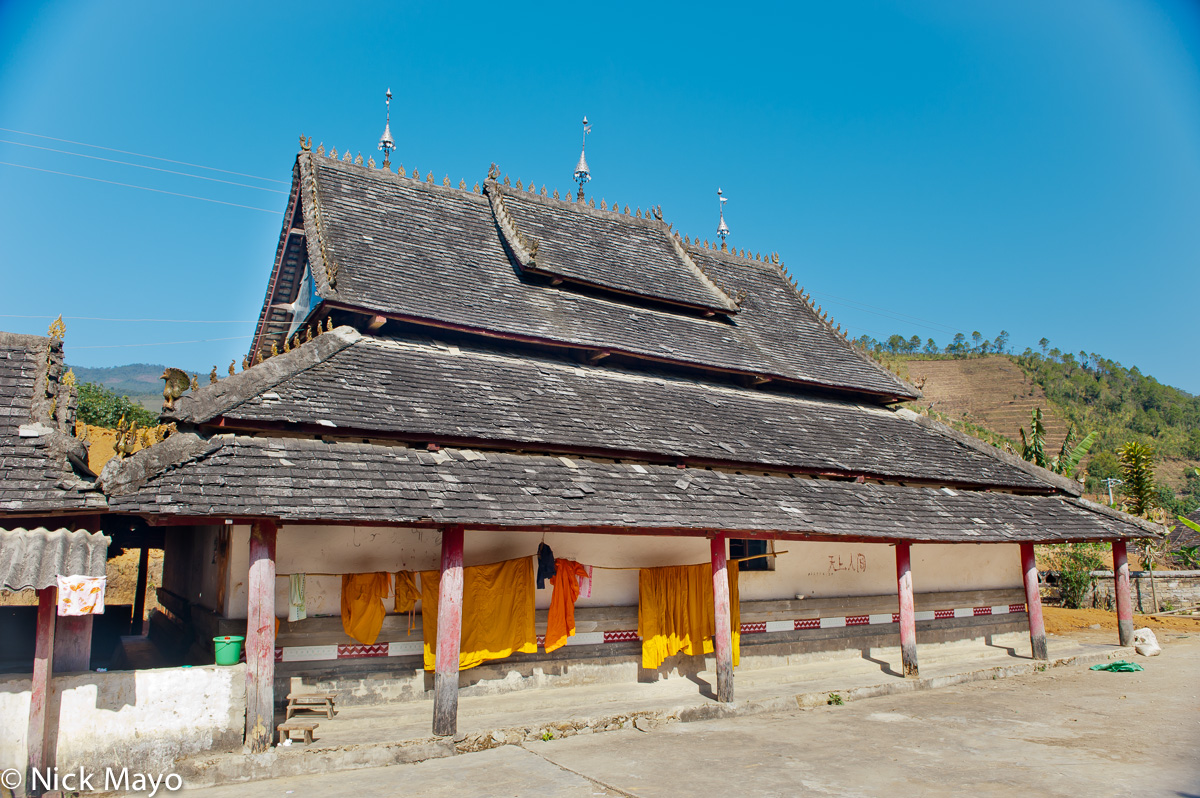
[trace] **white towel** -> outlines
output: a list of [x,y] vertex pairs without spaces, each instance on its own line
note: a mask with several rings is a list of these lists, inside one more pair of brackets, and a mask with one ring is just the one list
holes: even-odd
[[288,618],[289,622],[306,619],[305,578],[305,573],[290,574],[289,585],[289,611]]
[[57,615],[62,616],[82,616],[104,613],[104,596],[106,581],[105,576],[91,577],[78,575],[66,576],[58,575],[57,580]]

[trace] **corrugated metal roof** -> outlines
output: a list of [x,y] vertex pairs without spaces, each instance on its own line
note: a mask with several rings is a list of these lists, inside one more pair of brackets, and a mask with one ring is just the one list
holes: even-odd
[[112,539],[99,532],[73,531],[62,528],[52,531],[42,528],[31,530],[19,528],[11,530],[0,529],[0,588],[15,590],[31,588],[40,589],[56,585],[56,576],[61,575],[104,576],[108,547]]

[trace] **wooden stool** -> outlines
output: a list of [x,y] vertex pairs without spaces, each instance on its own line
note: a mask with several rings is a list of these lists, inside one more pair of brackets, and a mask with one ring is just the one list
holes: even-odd
[[286,719],[290,720],[295,713],[301,710],[306,710],[318,712],[324,711],[328,719],[333,719],[335,713],[334,704],[337,693],[290,693],[287,697],[288,703],[286,709]]
[[305,744],[311,744],[313,741],[313,731],[317,728],[319,724],[307,721],[286,721],[277,726],[279,741],[282,745],[285,739],[291,739],[293,732],[303,732],[303,740]]

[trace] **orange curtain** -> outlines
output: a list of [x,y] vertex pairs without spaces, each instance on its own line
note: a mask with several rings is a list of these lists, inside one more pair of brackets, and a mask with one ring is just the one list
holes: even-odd
[[[711,563],[688,566],[670,566],[639,570],[639,613],[638,632],[642,640],[643,668],[655,670],[669,657],[682,652],[693,656],[713,652],[712,638],[715,633],[714,599]],[[726,565],[730,588],[730,610],[734,665],[738,664],[740,657],[740,620],[738,582],[738,564],[732,562]]]
[[548,616],[544,648],[546,652],[551,652],[565,645],[567,638],[575,635],[574,605],[580,593],[580,580],[587,575],[584,566],[574,561],[556,559],[556,574],[552,583],[552,596]]
[[374,644],[381,629],[386,612],[383,601],[390,593],[390,579],[389,574],[382,572],[347,574],[342,575],[341,614],[345,633],[352,638],[366,645]]
[[[492,564],[463,568],[464,586],[459,668],[468,669],[489,660],[507,657],[515,652],[537,653],[534,619],[534,570],[532,556]],[[421,584],[424,666],[426,670],[434,671],[436,657],[438,602],[440,590],[440,571],[420,571]]]

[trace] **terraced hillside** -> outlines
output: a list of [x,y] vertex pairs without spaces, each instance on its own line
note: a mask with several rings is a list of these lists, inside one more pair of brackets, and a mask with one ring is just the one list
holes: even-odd
[[987,356],[967,359],[941,359],[937,360],[903,359],[901,371],[908,380],[921,387],[924,398],[910,404],[916,409],[929,408],[953,419],[966,421],[986,428],[1015,442],[1019,442],[1019,428],[1029,428],[1031,412],[1035,407],[1043,408],[1049,443],[1059,445],[1067,429],[1067,423],[1051,405],[1041,387],[1030,382],[1022,370],[1008,356]]

